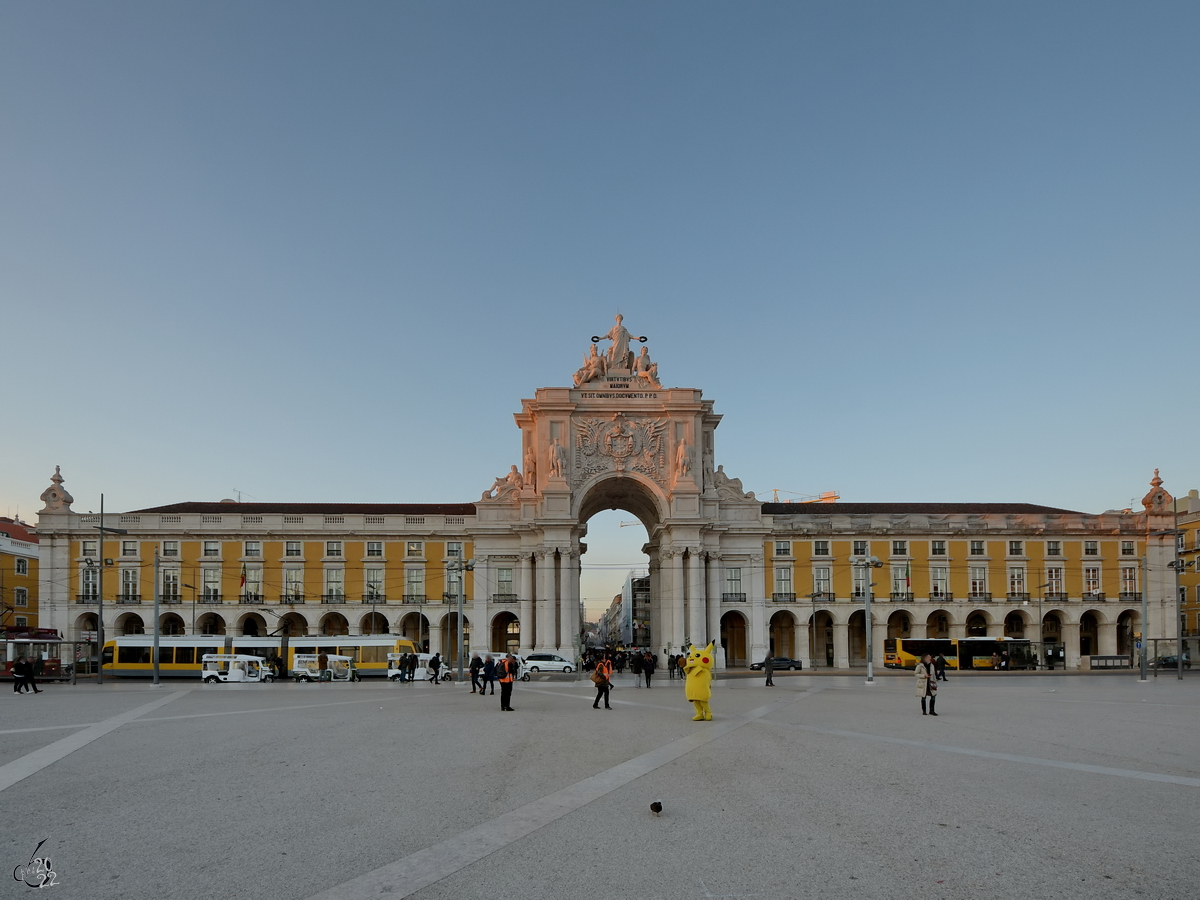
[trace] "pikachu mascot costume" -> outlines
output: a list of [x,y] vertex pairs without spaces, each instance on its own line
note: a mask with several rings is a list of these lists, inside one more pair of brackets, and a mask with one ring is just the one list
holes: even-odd
[[692,702],[697,711],[692,721],[701,721],[712,720],[712,714],[708,702],[711,698],[712,671],[714,663],[714,645],[711,641],[706,648],[700,649],[692,647],[685,662],[684,671],[686,676],[685,697]]

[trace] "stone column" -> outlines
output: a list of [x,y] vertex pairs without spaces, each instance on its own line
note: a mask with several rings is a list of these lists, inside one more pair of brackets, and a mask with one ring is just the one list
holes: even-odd
[[1098,642],[1098,655],[1107,656],[1116,655],[1117,651],[1117,624],[1106,624],[1100,623],[1097,628]]
[[748,596],[751,606],[751,613],[748,640],[748,654],[750,662],[758,662],[765,658],[769,651],[769,641],[766,624],[764,555],[760,554],[751,555],[748,577],[749,592]]
[[707,642],[706,604],[705,600],[706,590],[704,580],[703,561],[700,547],[691,547],[689,550],[687,588],[688,636],[696,644],[703,647]]
[[1062,639],[1065,651],[1065,665],[1067,669],[1076,670],[1080,668],[1080,628],[1078,622],[1063,622],[1062,627]]
[[571,549],[562,552],[561,561],[561,596],[559,646],[560,655],[570,659],[575,653],[574,647],[579,630],[579,554],[577,550]]
[[537,650],[553,650],[556,638],[552,624],[555,596],[554,550],[542,548],[537,551],[537,575],[538,591],[535,599],[536,617],[536,633],[534,645]]
[[887,635],[887,625],[886,621],[881,623],[873,620],[872,635],[873,652],[872,654],[873,672],[877,674],[882,671],[885,671],[884,664],[884,645]]
[[520,605],[519,609],[520,631],[520,652],[522,656],[527,655],[533,648],[534,615],[535,573],[532,553],[527,551],[520,565],[520,583],[517,588]]
[[721,573],[720,555],[711,553],[708,557],[707,580],[707,595],[708,639],[714,643],[715,669],[722,669],[726,668],[726,660],[725,653],[720,641],[721,597]]
[[669,559],[670,577],[670,607],[671,611],[670,640],[673,650],[683,647],[684,643],[686,626],[685,619],[685,590],[683,548],[673,548]]
[[440,618],[435,622],[432,616],[430,617],[428,634],[429,650],[430,654],[442,653],[442,628],[440,622]]
[[963,623],[951,623],[949,626],[949,639],[964,639],[967,637],[966,630],[966,625],[964,621]]
[[1004,636],[1004,621],[1002,616],[998,622],[987,624],[987,636],[991,638],[998,638]]
[[472,574],[472,597],[471,612],[468,617],[471,627],[470,651],[483,654],[488,651],[490,644],[490,623],[489,606],[492,578],[491,558],[485,556],[476,560],[475,570]]
[[849,665],[848,623],[838,623],[835,619],[833,625],[834,663],[835,668],[848,669]]
[[[809,621],[810,613],[798,616],[798,621],[802,623],[796,626],[795,631],[796,646],[794,649],[796,658],[802,660],[806,666],[811,666],[810,660],[813,658],[812,629]],[[820,659],[824,659],[822,651]]]

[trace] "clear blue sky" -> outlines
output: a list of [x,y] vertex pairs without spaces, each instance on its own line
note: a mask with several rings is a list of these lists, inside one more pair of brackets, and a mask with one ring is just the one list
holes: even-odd
[[[0,512],[31,517],[56,463],[81,508],[127,508],[234,494],[265,500],[471,501],[519,455],[512,414],[537,386],[567,384],[591,335],[606,330],[618,308],[648,343],[667,384],[703,388],[723,415],[716,460],[756,492],[839,490],[845,500],[1023,500],[1099,512],[1141,496],[1155,465],[1177,494],[1199,485],[1193,363],[1200,261],[1200,7],[1197,3],[129,3],[0,3],[0,335],[5,423],[0,460]],[[614,513],[592,529],[610,535],[614,565],[639,563],[640,528],[617,529]]]

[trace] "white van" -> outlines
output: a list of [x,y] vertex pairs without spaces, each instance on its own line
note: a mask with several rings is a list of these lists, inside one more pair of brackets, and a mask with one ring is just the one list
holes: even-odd
[[274,676],[266,660],[262,657],[238,654],[203,654],[201,676],[203,683],[208,684],[236,682],[241,683],[269,683],[274,681]]
[[323,673],[319,666],[319,654],[293,654],[293,664],[290,674],[298,682],[320,681],[355,682],[362,680],[360,674],[353,664],[353,659],[348,656],[327,654],[327,668]]

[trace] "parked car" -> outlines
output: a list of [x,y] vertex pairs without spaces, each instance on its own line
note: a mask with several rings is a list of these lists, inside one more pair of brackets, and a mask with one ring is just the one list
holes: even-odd
[[549,653],[531,653],[524,659],[530,673],[537,673],[541,671],[570,673],[574,671],[574,664],[558,655]]
[[[1178,668],[1178,659],[1176,655],[1160,656],[1155,663],[1158,668]],[[1185,653],[1183,657],[1183,667],[1189,670],[1191,666],[1190,655]]]
[[[802,662],[796,659],[785,657],[772,657],[772,665],[774,669],[793,670],[795,671],[802,670],[803,666]],[[759,671],[763,669],[763,662],[755,662],[748,667],[752,670]]]

